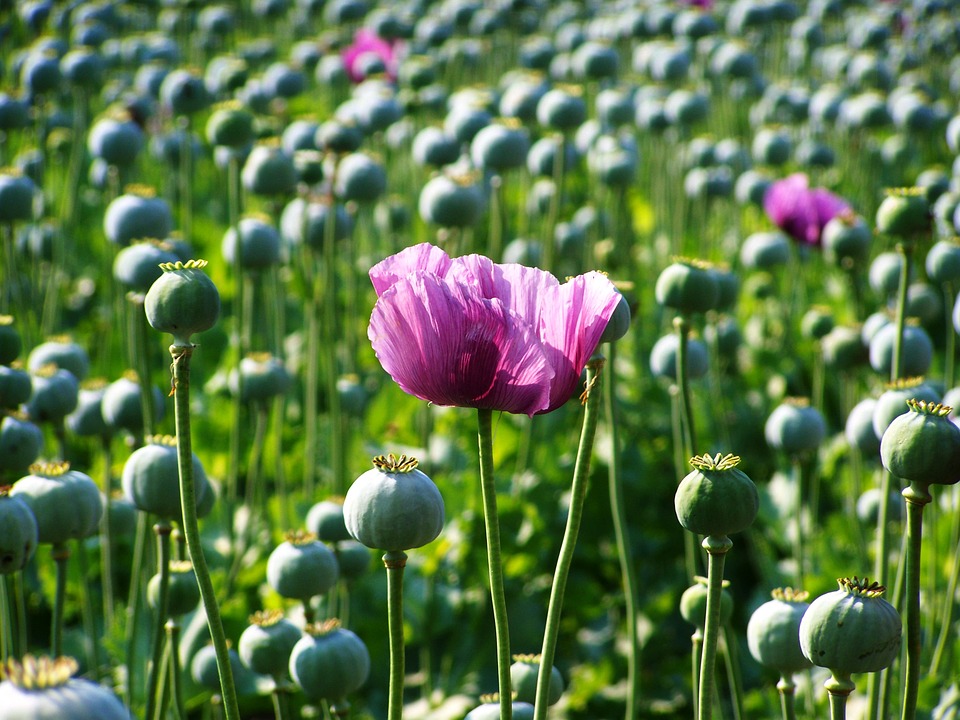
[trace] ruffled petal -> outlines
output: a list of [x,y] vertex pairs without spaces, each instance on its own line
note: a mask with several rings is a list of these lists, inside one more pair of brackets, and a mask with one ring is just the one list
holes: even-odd
[[533,329],[498,301],[477,296],[471,287],[453,285],[434,275],[420,272],[397,281],[383,293],[374,308],[367,334],[382,366],[405,392],[435,404],[482,408],[532,415],[543,410],[549,402],[553,371]]
[[843,199],[823,188],[815,188],[811,194],[812,201],[816,210],[818,223],[821,230],[831,220],[838,215],[851,210],[850,205]]
[[547,357],[555,372],[549,405],[543,412],[548,412],[561,406],[569,399],[575,390],[583,369],[593,354],[620,300],[620,294],[606,276],[597,272],[590,272],[573,278],[544,295],[541,314],[543,324],[541,331]]
[[422,243],[404,249],[397,253],[386,258],[371,268],[368,273],[378,297],[401,278],[419,271],[435,274],[441,277],[446,275],[453,261],[449,257],[443,250],[429,243]]

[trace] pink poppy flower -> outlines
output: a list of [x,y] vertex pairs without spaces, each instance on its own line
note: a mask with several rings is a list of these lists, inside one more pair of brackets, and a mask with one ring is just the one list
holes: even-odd
[[473,255],[452,259],[441,249],[426,243],[405,249],[374,266],[369,274],[378,296],[367,333],[381,365],[405,392],[434,404],[496,410],[533,415],[552,411],[566,402],[575,391],[582,370],[593,353],[619,301],[621,295],[604,275],[594,271],[561,283],[548,272],[516,264],[496,264],[484,256]]
[[387,40],[379,36],[373,31],[367,28],[362,28],[355,34],[353,44],[343,50],[342,57],[345,69],[351,81],[357,84],[365,79],[365,73],[362,66],[362,61],[366,55],[375,55],[382,61],[388,77],[392,80],[396,79],[399,57],[398,58],[399,40]]
[[764,209],[768,217],[781,229],[796,240],[811,245],[820,246],[822,228],[832,219],[839,214],[852,211],[850,206],[846,201],[823,188],[810,188],[807,176],[801,172],[772,183],[764,197]]

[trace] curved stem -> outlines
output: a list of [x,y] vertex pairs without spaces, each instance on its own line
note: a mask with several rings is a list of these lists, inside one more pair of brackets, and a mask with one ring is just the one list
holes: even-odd
[[587,363],[586,389],[580,399],[585,406],[583,425],[574,470],[567,521],[552,584],[538,674],[534,720],[546,720],[551,677],[566,586],[579,532],[588,483],[591,459],[599,414],[600,395],[596,387],[605,359],[596,356]]
[[488,571],[496,636],[499,694],[501,720],[512,720],[512,699],[510,669],[511,661],[508,619],[502,567],[499,522],[493,464],[492,411],[488,409],[478,409],[478,436],[480,475],[488,560]]
[[708,588],[703,650],[701,658],[698,696],[699,720],[710,720],[712,712],[716,653],[720,627],[720,617],[722,584],[725,556],[732,546],[730,539],[725,536],[707,536],[701,544],[708,554]]
[[950,630],[953,624],[953,619],[957,587],[960,580],[960,544],[957,544],[953,553],[952,568],[948,584],[938,638],[931,663],[930,675],[939,676],[940,668],[948,642],[952,635]]
[[403,712],[403,704],[405,665],[405,654],[403,630],[403,575],[407,559],[406,553],[402,551],[389,551],[382,556],[387,573],[388,584],[387,589],[389,648],[390,661],[388,715],[388,720],[401,720]]
[[67,562],[71,552],[68,547],[62,544],[57,544],[52,547],[52,557],[56,565],[56,582],[51,634],[51,641],[52,657],[56,658],[62,655],[63,618],[67,577]]
[[902,720],[913,720],[916,715],[920,674],[921,631],[920,626],[920,569],[922,521],[923,507],[932,500],[928,490],[928,484],[914,481],[901,492],[906,500],[907,518],[906,537],[907,541],[906,556],[906,669],[905,689],[902,710]]
[[175,421],[177,436],[178,464],[184,535],[198,582],[210,632],[214,645],[221,686],[224,708],[227,720],[239,720],[240,716],[227,645],[215,592],[203,553],[196,509],[196,494],[193,477],[192,446],[190,431],[190,400],[189,396],[190,364],[193,346],[170,345],[170,352],[172,359],[173,379],[175,394]]
[[158,542],[158,569],[160,580],[159,584],[158,605],[155,609],[156,614],[153,647],[152,662],[148,679],[147,702],[145,718],[153,718],[155,714],[158,700],[159,677],[163,666],[163,654],[165,643],[165,624],[168,613],[169,588],[170,538],[172,528],[168,521],[162,520],[154,525],[154,529]]
[[637,706],[639,691],[639,651],[636,622],[638,601],[636,571],[633,564],[620,467],[620,451],[616,412],[615,372],[616,343],[611,343],[606,347],[610,368],[603,386],[605,409],[609,425],[611,452],[608,468],[608,492],[624,595],[627,637],[627,693],[625,719],[632,720],[637,717]]

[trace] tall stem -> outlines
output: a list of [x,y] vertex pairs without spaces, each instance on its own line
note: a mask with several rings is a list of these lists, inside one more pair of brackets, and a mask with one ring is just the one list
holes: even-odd
[[14,628],[13,615],[6,580],[6,574],[0,574],[0,663],[5,663],[9,657],[15,656],[13,638],[13,626]]
[[914,481],[901,492],[906,500],[907,518],[906,539],[906,668],[905,690],[902,711],[902,720],[913,720],[916,715],[920,674],[921,631],[920,624],[920,568],[922,521],[923,507],[932,500],[928,490],[928,484]]
[[500,711],[502,720],[512,720],[512,699],[510,669],[511,661],[508,619],[502,567],[499,523],[493,465],[492,411],[488,409],[478,409],[478,435],[480,474],[488,559],[488,570],[496,636]]
[[960,582],[960,543],[954,548],[951,566],[952,568],[945,597],[945,601],[939,634],[931,663],[930,675],[938,676],[940,672],[940,667],[949,641],[952,636],[951,629],[953,625],[953,619],[957,587]]
[[896,330],[893,359],[891,366],[891,382],[894,382],[902,376],[902,365],[903,337],[906,318],[906,310],[909,282],[913,264],[913,242],[899,242],[897,246],[897,251],[901,257],[901,269],[898,288],[896,312]]
[[721,625],[720,616],[723,572],[726,554],[732,546],[732,542],[726,535],[720,536],[707,536],[701,544],[708,554],[708,588],[703,650],[701,659],[698,696],[699,720],[710,720],[712,714],[715,666],[717,645]]
[[68,568],[67,563],[70,553],[69,548],[63,544],[53,545],[52,557],[56,565],[56,582],[51,634],[51,642],[52,656],[56,658],[62,656],[63,619]]
[[239,720],[240,716],[227,645],[215,592],[203,553],[196,509],[196,494],[193,475],[192,446],[190,431],[190,400],[189,396],[190,364],[193,346],[170,345],[175,396],[175,419],[183,528],[189,554],[193,563],[215,651],[222,692],[223,702],[227,720]]
[[684,431],[684,457],[692,457],[695,447],[698,447],[692,405],[687,364],[688,348],[689,322],[684,318],[679,316],[674,319],[673,323],[677,333],[678,345],[676,363],[676,380],[680,392]]
[[167,638],[167,646],[170,652],[169,662],[170,666],[170,684],[174,710],[178,720],[187,720],[188,717],[183,698],[183,692],[181,680],[179,639],[180,635],[180,627],[176,620],[172,618],[166,622],[165,627]]
[[586,389],[581,397],[585,407],[583,425],[575,465],[567,521],[555,571],[550,596],[538,675],[534,716],[535,720],[546,720],[549,699],[550,684],[566,585],[572,563],[581,521],[588,483],[591,459],[599,414],[600,392],[595,392],[600,372],[605,362],[603,358],[593,357],[587,365]]
[[637,705],[639,690],[639,651],[636,622],[637,594],[637,579],[632,557],[620,468],[620,451],[616,412],[616,380],[615,375],[616,343],[611,343],[606,347],[610,368],[603,386],[606,415],[608,419],[611,448],[610,460],[608,466],[608,487],[611,512],[623,587],[628,645],[627,652],[627,693],[625,719],[632,720],[637,717]]
[[157,537],[158,545],[158,569],[160,580],[159,584],[158,605],[155,609],[156,613],[153,641],[153,653],[148,682],[146,718],[153,718],[157,707],[160,670],[164,668],[163,657],[163,652],[165,644],[165,624],[168,613],[169,585],[170,539],[172,528],[169,522],[162,520],[154,525],[154,531]]
[[390,666],[389,683],[388,720],[401,720],[403,712],[404,679],[405,671],[405,653],[403,631],[403,574],[407,559],[406,553],[402,551],[389,551],[382,556],[388,578],[387,593]]

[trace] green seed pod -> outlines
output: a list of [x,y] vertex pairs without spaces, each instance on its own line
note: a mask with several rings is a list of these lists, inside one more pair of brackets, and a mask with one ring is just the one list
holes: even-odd
[[679,484],[675,497],[675,509],[680,524],[689,531],[706,536],[724,536],[744,530],[751,525],[759,509],[759,496],[755,484],[746,474],[737,468],[740,458],[731,454],[722,456],[718,453],[714,458],[706,454],[692,458],[689,463],[695,468]]
[[57,545],[72,539],[86,538],[96,532],[103,510],[103,504],[99,490],[90,477],[78,471],[70,470],[69,462],[55,463],[37,463],[30,467],[30,474],[17,481],[10,492],[11,496],[20,497],[30,507],[36,519],[39,543]]
[[19,367],[19,363],[13,367],[0,364],[0,408],[14,410],[29,400],[32,393],[32,382],[31,375]]
[[340,578],[347,582],[355,580],[367,573],[370,569],[372,555],[369,548],[361,543],[352,539],[338,541],[334,547],[340,572]]
[[22,350],[22,341],[19,332],[14,326],[14,318],[9,315],[0,315],[0,365],[8,365],[18,358]]
[[870,258],[870,249],[872,242],[872,232],[863,217],[848,212],[839,214],[827,222],[822,231],[821,238],[824,255],[827,261],[843,268],[862,268]]
[[[121,480],[124,495],[140,510],[151,513],[165,519],[179,520],[182,515],[178,463],[177,442],[175,436],[148,436],[144,445],[133,452],[124,464]],[[208,501],[212,500],[213,492],[199,459],[194,453],[192,460],[196,502],[199,514],[204,515],[203,508]]]
[[23,569],[36,550],[38,539],[38,530],[35,517],[29,506],[20,498],[10,496],[10,486],[0,486],[0,574],[9,574]]
[[39,720],[86,720],[91,717],[100,720],[129,720],[129,713],[117,697],[107,688],[87,680],[72,677],[79,667],[73,658],[65,657],[54,659],[45,656],[37,657],[28,654],[19,662],[10,658],[0,669],[0,705],[4,718]]
[[236,148],[248,145],[253,141],[254,137],[253,115],[238,102],[234,101],[225,103],[215,107],[206,124],[205,131],[208,142],[212,145],[218,145]]
[[806,601],[808,594],[803,591],[795,591],[790,587],[782,589],[778,588],[772,592],[772,599],[758,607],[751,616],[747,628],[747,642],[751,654],[756,661],[786,677],[809,667],[811,663],[801,651],[798,633],[801,620],[809,605]]
[[764,425],[764,435],[769,446],[789,454],[796,454],[816,450],[825,437],[826,431],[826,423],[819,410],[809,405],[807,400],[802,398],[788,398],[774,410]]
[[[701,631],[705,628],[708,583],[706,577],[696,576],[693,584],[682,593],[679,605],[680,613],[684,620],[693,625]],[[733,610],[733,599],[728,590],[729,580],[723,580],[720,605],[720,622],[723,626],[729,621]]]
[[[190,674],[195,683],[201,687],[218,694],[222,691],[215,649],[213,644],[202,646],[193,656],[190,663]],[[242,664],[236,650],[231,647],[227,651],[235,683],[238,693],[243,693],[245,683],[250,683],[249,674]]]
[[951,485],[960,481],[960,429],[948,418],[953,408],[910,398],[906,403],[910,411],[895,418],[882,435],[880,449],[881,459],[885,468],[895,476],[911,482]]
[[290,674],[297,686],[301,688],[309,699],[316,701],[321,699],[336,700],[343,698],[359,689],[366,682],[370,669],[370,656],[365,644],[355,633],[340,626],[339,620],[333,619],[318,625],[308,625],[306,629],[307,634],[298,641],[292,650],[289,663]]
[[[501,719],[499,696],[498,692],[480,696],[481,705],[473,709],[465,716],[463,720],[497,720]],[[513,700],[512,705],[512,716],[514,720],[533,720],[535,707],[531,703],[517,700]]]
[[337,542],[350,539],[350,535],[346,527],[344,519],[343,498],[332,498],[315,503],[309,510],[305,520],[305,525],[308,531],[314,533],[319,540],[326,542]]
[[166,263],[161,266],[164,272],[151,286],[144,299],[144,307],[148,321],[153,328],[161,332],[171,333],[174,337],[174,345],[189,347],[191,335],[210,329],[218,321],[220,310],[220,295],[214,283],[202,269],[207,263],[202,260],[191,260],[186,262]]
[[717,277],[705,263],[696,260],[680,259],[666,267],[660,274],[655,284],[655,296],[658,303],[684,314],[701,313],[716,308],[720,292]]
[[[195,610],[201,599],[199,585],[193,568],[193,564],[189,561],[171,561],[169,569],[168,602],[168,616],[173,617],[178,617]],[[160,573],[151,576],[147,586],[147,599],[150,606],[155,609],[159,607]]]
[[292,650],[303,635],[300,629],[284,617],[281,610],[260,611],[250,617],[250,624],[242,633],[238,642],[238,651],[241,661],[254,672],[278,678],[284,675],[287,671]]
[[297,599],[305,602],[314,596],[324,594],[333,587],[339,576],[339,568],[334,553],[324,544],[318,541],[314,534],[301,531],[293,531],[286,534],[285,540],[272,551],[268,559],[266,572],[267,580],[271,587],[283,597]]
[[877,209],[876,218],[876,229],[879,233],[901,237],[908,237],[928,231],[931,225],[931,211],[925,188],[913,187],[911,188],[896,188],[887,190],[886,196]]
[[228,382],[231,392],[235,394],[239,387],[242,402],[254,404],[265,403],[284,393],[290,385],[291,379],[287,369],[279,359],[268,353],[259,352],[250,354],[240,361],[239,372],[239,382],[236,368],[230,371]]
[[[515,694],[515,700],[531,704],[535,702],[538,676],[541,664],[541,656],[537,654],[520,654],[512,656],[514,661],[510,668],[511,686]],[[551,706],[557,703],[561,697],[564,689],[563,679],[557,667],[551,667],[547,704]]]
[[373,458],[374,468],[361,475],[348,490],[343,507],[345,525],[350,535],[368,547],[388,551],[404,551],[420,547],[436,539],[444,525],[444,504],[441,494],[431,479],[417,468],[418,460],[402,455],[398,457],[392,455]]
[[882,598],[885,588],[864,578],[839,578],[839,590],[822,595],[812,602],[805,612],[800,624],[799,637],[802,652],[814,665],[827,668],[837,674],[874,672],[887,668],[899,653],[902,628],[900,617],[895,608]]
[[937,404],[940,400],[940,396],[933,388],[924,382],[922,377],[915,377],[898,380],[888,385],[886,390],[878,397],[874,410],[872,422],[874,431],[878,440],[882,438],[886,430],[895,418],[908,412],[910,407],[905,402],[910,399],[924,400],[928,403]]

